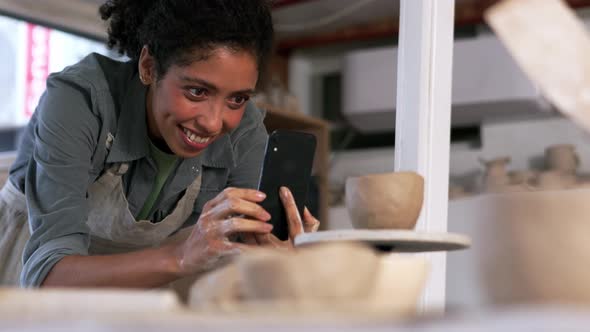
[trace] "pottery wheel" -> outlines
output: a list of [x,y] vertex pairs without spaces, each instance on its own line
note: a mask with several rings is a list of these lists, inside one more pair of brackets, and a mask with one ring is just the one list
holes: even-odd
[[301,246],[324,242],[339,241],[358,241],[366,243],[382,251],[407,252],[417,252],[444,251],[464,249],[469,247],[471,243],[470,238],[463,235],[451,233],[444,233],[422,232],[406,230],[334,230],[332,231],[320,231],[313,233],[306,233],[298,235],[295,239],[295,246]]

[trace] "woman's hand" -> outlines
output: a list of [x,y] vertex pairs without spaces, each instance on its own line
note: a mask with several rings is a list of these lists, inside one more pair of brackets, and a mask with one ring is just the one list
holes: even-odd
[[181,275],[188,275],[214,268],[223,259],[249,249],[251,245],[231,242],[228,237],[239,233],[248,234],[256,234],[262,236],[268,235],[272,229],[272,225],[266,223],[271,217],[258,203],[264,200],[265,194],[256,190],[249,189],[227,188],[213,199],[205,204],[198,221],[187,239],[180,243],[175,251]]
[[285,209],[287,218],[289,233],[289,239],[284,241],[279,239],[271,233],[263,234],[242,234],[245,243],[253,245],[256,244],[268,247],[272,247],[282,249],[288,249],[293,248],[295,236],[305,232],[314,232],[318,230],[320,223],[309,211],[307,208],[304,208],[303,221],[299,213],[295,201],[289,189],[285,187],[280,187],[280,197]]

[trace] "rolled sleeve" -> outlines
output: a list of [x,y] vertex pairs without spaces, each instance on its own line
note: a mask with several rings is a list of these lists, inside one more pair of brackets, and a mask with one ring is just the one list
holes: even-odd
[[89,242],[87,236],[80,234],[71,234],[73,235],[64,236],[45,242],[28,256],[20,278],[20,283],[22,287],[36,287],[40,286],[53,266],[60,260],[66,256],[73,255],[87,254]]
[[97,95],[88,85],[73,78],[61,75],[49,78],[47,85],[47,90],[40,102],[35,114],[36,118],[30,123],[33,146],[32,156],[27,166],[25,181],[25,194],[27,202],[31,236],[25,247],[23,255],[23,268],[20,281],[22,286],[34,287],[41,284],[53,266],[63,257],[69,255],[88,255],[89,231],[86,222],[88,215],[87,193],[93,154],[100,128],[99,117],[93,113],[93,105],[96,101]]

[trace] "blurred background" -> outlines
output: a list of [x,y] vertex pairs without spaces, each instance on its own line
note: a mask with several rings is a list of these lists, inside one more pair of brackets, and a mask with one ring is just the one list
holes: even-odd
[[[397,0],[278,0],[272,5],[277,37],[274,57],[257,102],[270,111],[266,122],[269,129],[283,127],[313,132],[318,136],[319,142],[311,204],[326,229],[345,229],[351,227],[343,201],[345,180],[348,176],[393,171],[397,69],[397,40],[400,4]],[[590,169],[590,138],[570,121],[562,117],[541,95],[537,87],[529,81],[483,21],[483,11],[496,1],[484,0],[456,0],[452,100],[449,230],[467,234],[477,239],[473,230],[478,219],[476,209],[467,198],[515,184],[522,184],[517,175],[527,171],[537,175],[549,171],[551,166],[547,161],[547,148],[562,146],[576,156],[575,183],[584,186]],[[46,76],[76,62],[92,51],[117,58],[121,56],[103,46],[107,34],[96,12],[102,0],[0,0],[0,167],[6,170],[17,147],[20,133],[35,109],[37,101],[44,90]],[[447,302],[450,308],[458,307],[478,310],[484,303],[470,250],[449,254],[447,273]],[[590,0],[568,0],[569,4],[586,24],[590,25]],[[498,178],[490,177],[490,173],[500,174]]]

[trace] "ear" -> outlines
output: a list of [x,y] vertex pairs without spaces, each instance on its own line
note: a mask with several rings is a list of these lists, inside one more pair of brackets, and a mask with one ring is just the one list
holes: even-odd
[[155,77],[155,59],[150,53],[147,45],[144,45],[141,51],[138,63],[139,78],[144,85],[150,85],[154,81]]

